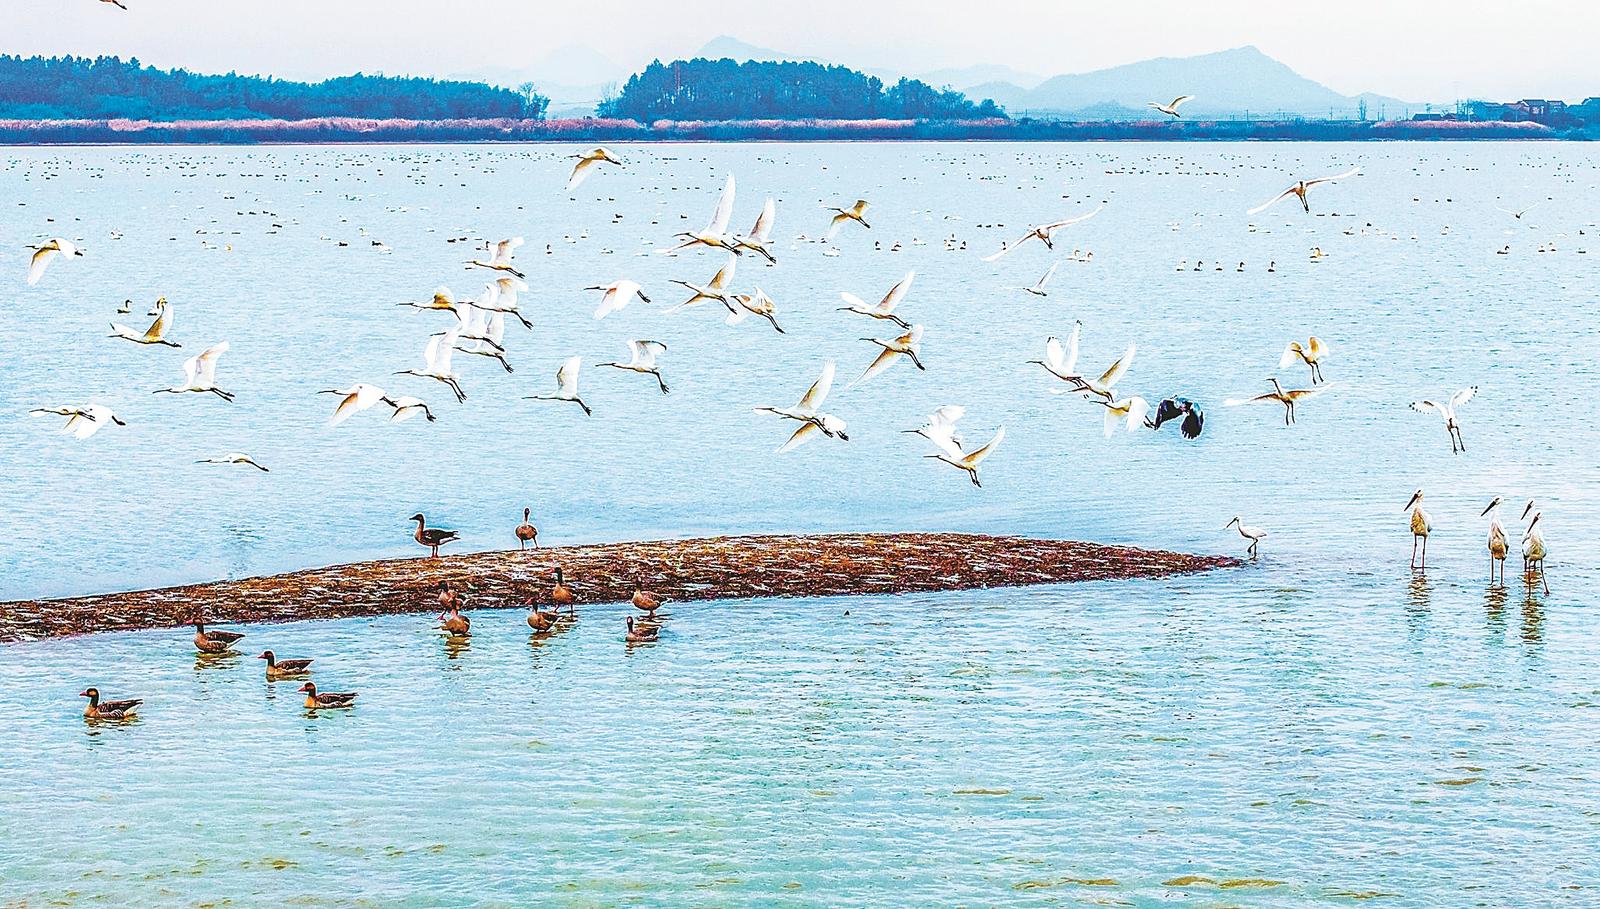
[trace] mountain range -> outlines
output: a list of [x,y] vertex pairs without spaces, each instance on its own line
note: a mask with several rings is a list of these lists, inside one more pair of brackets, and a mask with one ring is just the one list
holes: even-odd
[[[1253,46],[1194,56],[1157,58],[1089,72],[1043,77],[1000,64],[980,64],[918,73],[854,66],[889,83],[905,75],[936,86],[956,88],[976,100],[992,98],[1012,115],[1094,120],[1139,119],[1155,116],[1147,106],[1150,101],[1166,102],[1183,93],[1196,97],[1181,110],[1185,117],[1205,119],[1253,116],[1355,117],[1363,104],[1370,115],[1402,116],[1423,106],[1376,94],[1345,95],[1303,76]],[[587,116],[600,98],[649,61],[631,66],[617,63],[591,48],[569,46],[552,51],[522,68],[503,68],[451,74],[511,86],[530,80],[551,99],[550,116]],[[717,36],[687,57],[736,60],[838,62],[749,44],[729,36]]]

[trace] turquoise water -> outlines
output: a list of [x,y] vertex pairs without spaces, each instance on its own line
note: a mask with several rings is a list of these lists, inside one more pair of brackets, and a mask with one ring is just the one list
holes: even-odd
[[[6,150],[0,183],[17,202],[0,229],[14,283],[3,299],[27,329],[1,337],[0,504],[10,517],[0,596],[126,589],[417,552],[404,518],[418,510],[463,534],[462,550],[505,548],[526,503],[548,544],[716,532],[941,528],[1050,535],[1208,552],[1242,552],[1232,515],[1269,529],[1259,564],[1203,577],[915,597],[680,605],[658,645],[624,649],[619,605],[591,604],[568,632],[531,645],[519,613],[477,614],[470,648],[448,648],[426,615],[250,628],[243,659],[198,664],[185,632],[123,634],[0,647],[0,904],[66,904],[681,905],[1588,905],[1596,877],[1596,570],[1580,557],[1599,542],[1593,420],[1597,164],[1579,145],[707,145],[624,149],[630,169],[596,173],[573,201],[559,194],[565,148]],[[457,236],[519,234],[535,331],[507,328],[512,373],[458,356],[466,405],[403,376],[443,318],[393,307],[442,283],[474,292]],[[708,279],[717,257],[641,255],[704,220],[727,171],[739,176],[738,227],[777,195],[778,267],[741,262],[738,285],[759,284],[780,303],[781,337],[756,320],[729,329],[708,309],[664,316],[672,278]],[[1207,407],[1206,435],[1101,434],[1099,412],[1051,389],[1028,359],[1082,318],[1085,367],[1140,344],[1123,393],[1188,395]],[[219,376],[237,403],[147,393],[177,380],[183,354],[100,338],[117,303],[172,299],[185,352],[228,338]],[[1513,519],[1529,497],[1544,511],[1551,591],[1489,587],[1479,510],[1501,494]],[[902,313],[927,325],[924,374],[902,366],[846,392],[886,332],[833,309],[841,289],[873,300],[911,267],[919,273]],[[520,396],[548,391],[561,358],[612,359],[635,336],[665,340],[666,397],[644,377],[585,370],[594,417]],[[899,432],[944,403],[966,404],[969,439],[1008,427],[978,490]],[[1285,342],[1314,333],[1331,343],[1330,389],[1284,428],[1279,410],[1220,406],[1305,370],[1275,367]],[[773,455],[786,430],[752,406],[792,403],[829,356],[841,373],[828,409],[849,421],[851,438]],[[1061,266],[1044,300],[1020,293],[1054,260],[1040,248],[978,261],[1028,224],[1103,204],[1104,212],[1059,239],[1096,255]],[[329,431],[323,388],[363,380],[428,399],[441,419],[389,426],[375,409]],[[265,684],[253,654],[315,657],[322,686],[362,691],[355,711],[306,717],[291,683]],[[129,423],[78,443],[26,409],[89,399],[112,405]],[[1312,217],[1284,205],[1252,220],[1242,214],[1299,174],[1335,173],[1359,162],[1366,176],[1312,192]],[[824,231],[823,204],[871,198],[874,229],[843,234],[838,258],[791,237]],[[86,728],[75,694],[87,685],[147,700],[139,723]],[[1451,455],[1440,421],[1405,404],[1476,383],[1480,392],[1461,412],[1467,454]],[[88,253],[24,287],[24,244],[54,233],[80,238]],[[632,276],[655,298],[595,323],[584,285]],[[1420,485],[1436,524],[1426,573],[1411,572],[1404,503]],[[268,474],[191,463],[237,449],[272,467]],[[1546,199],[1522,223],[1496,211]]]

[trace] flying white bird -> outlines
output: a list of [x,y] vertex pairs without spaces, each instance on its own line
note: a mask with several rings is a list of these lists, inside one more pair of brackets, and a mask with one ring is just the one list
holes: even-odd
[[1094,217],[1104,208],[1100,206],[1087,214],[1042,225],[1033,226],[1020,238],[1011,244],[1005,245],[997,252],[983,258],[984,262],[993,262],[1030,240],[1036,239],[1042,241],[1047,249],[1053,250],[1053,234],[1062,228],[1082,222]]
[[573,356],[565,360],[556,373],[558,388],[555,394],[525,396],[525,399],[566,401],[577,403],[582,409],[586,416],[592,415],[591,408],[579,398],[578,382],[582,364],[582,356]]
[[675,312],[713,301],[719,302],[732,311],[733,307],[729,304],[727,290],[735,274],[738,258],[730,253],[725,264],[716,272],[708,283],[704,286],[681,280],[671,282],[691,290],[692,296],[687,300],[671,308],[667,312]]
[[627,363],[613,362],[596,364],[600,366],[611,367],[654,376],[661,392],[666,395],[669,391],[656,364],[656,358],[667,350],[666,345],[658,341],[650,340],[628,340],[630,359]]
[[1309,367],[1313,384],[1324,382],[1321,370],[1321,364],[1327,357],[1330,351],[1327,345],[1316,336],[1311,336],[1304,345],[1297,341],[1290,341],[1280,358],[1279,369],[1286,368],[1297,359]]
[[579,186],[587,177],[592,169],[601,162],[622,166],[623,162],[615,154],[605,147],[601,146],[580,154],[576,154],[568,157],[577,159],[566,186],[566,191],[570,192]]
[[964,455],[961,438],[956,429],[956,424],[965,414],[965,408],[958,405],[944,405],[930,413],[924,426],[902,432],[919,435],[931,442],[939,449],[954,458],[959,459]]
[[1182,105],[1193,99],[1193,95],[1184,95],[1176,98],[1168,104],[1163,105],[1157,102],[1148,102],[1148,106],[1175,118],[1181,118],[1178,108]]
[[115,415],[111,409],[103,405],[91,404],[79,407],[34,408],[29,413],[36,415],[51,415],[64,416],[68,418],[60,430],[63,434],[70,434],[80,440],[87,439],[107,425],[127,426],[125,422]]
[[385,392],[379,387],[364,383],[358,383],[348,388],[321,390],[318,394],[333,394],[341,396],[341,400],[327,423],[329,427],[338,425],[357,413],[366,410],[385,398]]
[[1538,202],[1521,210],[1516,211],[1497,206],[1497,210],[1510,215],[1515,219],[1521,221],[1526,214],[1530,212],[1537,206]]
[[1130,432],[1145,425],[1145,419],[1149,412],[1149,406],[1146,400],[1138,395],[1111,402],[1101,402],[1105,408],[1103,428],[1105,437],[1109,438],[1114,434],[1119,423],[1124,423]]
[[518,293],[528,291],[528,285],[520,279],[508,276],[502,276],[489,286],[486,291],[474,305],[479,308],[489,312],[510,314],[516,317],[526,329],[532,330],[532,324],[522,313],[518,307]]
[[903,328],[908,328],[910,324],[892,311],[905,297],[915,277],[915,271],[909,271],[901,280],[894,285],[876,306],[869,306],[853,294],[841,291],[840,296],[848,305],[844,307],[838,307],[839,311],[847,311],[877,319],[891,321]]
[[458,378],[452,371],[452,361],[456,342],[459,336],[458,329],[453,328],[447,331],[433,335],[430,339],[424,351],[424,369],[411,369],[399,371],[395,375],[409,375],[433,379],[447,385],[455,395],[458,402],[464,402],[466,396],[459,385]]
[[863,217],[871,205],[865,200],[859,199],[849,208],[830,207],[827,209],[837,213],[830,219],[830,225],[825,237],[825,241],[832,241],[844,224],[853,220],[869,230],[871,226]]
[[603,291],[601,301],[595,312],[594,318],[598,320],[627,306],[635,296],[646,303],[651,303],[650,298],[644,294],[640,285],[632,280],[620,279],[609,284],[586,287],[585,290],[591,291],[598,290]]
[[215,375],[218,358],[230,348],[228,341],[223,341],[184,361],[185,383],[181,385],[165,389],[157,389],[154,393],[182,393],[193,392],[197,393],[210,392],[227,401],[233,401],[234,395],[217,387],[215,381]]
[[735,197],[735,178],[730,174],[727,180],[712,217],[703,230],[685,232],[675,235],[684,242],[666,251],[671,252],[695,246],[724,249],[737,254],[741,254],[741,248],[729,234],[728,229]]
[[1043,275],[1033,286],[1021,288],[1026,292],[1033,295],[1041,297],[1048,296],[1045,287],[1057,270],[1060,263],[1052,263],[1052,264]]
[[403,302],[395,305],[403,307],[409,307],[421,310],[439,310],[451,312],[460,318],[457,304],[450,289],[441,285],[434,292],[430,300],[424,303],[410,302]]
[[920,343],[923,333],[923,325],[914,325],[904,334],[889,341],[873,338],[861,338],[884,349],[859,377],[847,387],[854,387],[881,373],[902,357],[908,357],[919,370],[926,370],[919,357]]
[[1359,167],[1337,175],[1309,180],[1300,180],[1269,201],[1247,211],[1247,215],[1255,215],[1291,196],[1295,196],[1299,198],[1305,211],[1310,212],[1307,196],[1307,192],[1311,187],[1325,183],[1330,183],[1355,176],[1361,172]]
[[269,472],[267,468],[245,454],[236,452],[224,455],[199,459],[195,463],[226,465],[247,465],[255,468],[263,472]]
[[436,418],[425,402],[418,398],[410,396],[402,396],[397,398],[383,397],[381,401],[394,409],[389,422],[402,422],[411,419],[420,414],[425,416],[428,422],[435,422]]
[[730,304],[730,312],[724,324],[735,325],[743,321],[752,314],[765,318],[777,332],[784,333],[784,329],[778,324],[775,317],[776,309],[775,302],[758,286],[753,294],[734,294],[727,298]]
[[1474,396],[1477,390],[1477,385],[1459,390],[1443,403],[1428,400],[1424,400],[1411,403],[1411,408],[1419,413],[1436,412],[1443,417],[1452,445],[1452,453],[1465,452],[1465,447],[1457,419],[1456,410]]
[[81,257],[85,254],[71,242],[61,238],[52,238],[37,246],[28,246],[34,251],[30,261],[30,266],[27,278],[28,285],[35,285],[40,280],[46,269],[58,254],[69,258],[75,256]]
[[831,360],[825,362],[819,377],[802,397],[797,404],[790,408],[766,407],[755,408],[756,412],[772,413],[786,419],[795,420],[802,423],[779,449],[779,453],[789,451],[819,434],[848,441],[845,421],[831,414],[823,413],[820,409],[831,389],[835,374],[835,362]]
[[1068,377],[1067,381],[1071,382],[1077,390],[1090,397],[1098,397],[1107,403],[1116,399],[1115,387],[1125,375],[1129,368],[1136,352],[1136,344],[1130,344],[1122,356],[1096,378],[1088,378],[1081,376]]
[[772,198],[768,197],[760,214],[748,235],[735,234],[733,240],[738,248],[753,251],[761,255],[770,263],[775,264],[776,261],[770,250],[771,233],[775,218],[775,204]]
[[475,259],[469,262],[469,266],[477,266],[508,273],[518,278],[525,278],[524,274],[513,267],[512,262],[516,249],[524,244],[524,238],[520,236],[504,239],[493,246],[493,255],[488,262]]
[[111,323],[112,333],[110,337],[125,339],[140,344],[158,344],[178,348],[182,345],[166,339],[166,335],[170,329],[174,318],[172,307],[164,296],[156,300],[155,309],[156,319],[144,332],[139,332],[119,323]]
[[1076,386],[1081,383],[1082,377],[1076,371],[1076,364],[1078,360],[1082,321],[1076,321],[1065,345],[1055,336],[1047,337],[1045,357],[1043,360],[1029,360],[1028,363],[1042,366],[1051,375]]
[[1332,387],[1329,383],[1314,389],[1284,390],[1276,377],[1267,379],[1275,389],[1271,392],[1245,399],[1229,399],[1224,402],[1225,406],[1237,406],[1246,404],[1276,402],[1285,406],[1285,426],[1296,422],[1296,407],[1298,402],[1316,395]]
[[[497,311],[487,313],[474,307],[478,315],[473,324],[474,333],[472,346],[457,346],[457,350],[463,353],[496,359],[506,372],[510,373],[514,371],[504,355],[505,348],[501,345],[504,335],[504,313]],[[461,338],[468,338],[467,334],[462,334]]]
[[987,444],[969,453],[962,453],[958,447],[955,452],[947,451],[925,456],[966,471],[972,484],[979,487],[983,486],[977,473],[981,462],[993,453],[1005,436],[1005,428],[1002,424]]
[[1253,561],[1258,555],[1258,547],[1260,540],[1267,536],[1267,531],[1258,527],[1243,524],[1240,518],[1236,516],[1223,529],[1237,527],[1240,536],[1250,541],[1246,552]]

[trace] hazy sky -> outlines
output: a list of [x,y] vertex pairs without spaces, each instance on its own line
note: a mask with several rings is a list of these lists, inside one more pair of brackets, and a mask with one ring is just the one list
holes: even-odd
[[652,58],[683,55],[722,33],[762,46],[852,65],[914,72],[979,63],[1002,63],[1044,75],[1089,70],[1155,56],[1196,54],[1249,44],[1343,93],[1374,91],[1414,101],[1448,101],[1457,97],[1600,96],[1594,42],[1600,31],[1600,5],[1590,0],[1525,0],[1512,4],[1466,0],[1348,0],[1326,4],[1296,4],[1274,0],[1137,0],[1082,2],[1075,0],[805,0],[799,3],[708,4],[687,12],[663,0],[610,0],[599,4],[458,0],[127,0],[128,13],[96,0],[5,0],[3,52],[137,56],[146,63],[205,71],[263,72],[301,79],[357,71],[437,75],[530,67],[553,50],[570,45],[590,46],[630,71]]

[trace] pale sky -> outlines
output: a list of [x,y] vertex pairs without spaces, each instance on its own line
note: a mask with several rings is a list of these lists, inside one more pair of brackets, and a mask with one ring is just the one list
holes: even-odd
[[459,0],[126,0],[128,13],[96,0],[6,0],[0,53],[136,56],[148,64],[210,72],[233,70],[308,79],[357,71],[438,75],[505,68],[524,70],[555,49],[570,45],[591,47],[631,71],[653,58],[686,55],[720,33],[782,51],[860,67],[916,72],[981,63],[1001,63],[1043,75],[1092,70],[1155,56],[1184,56],[1251,44],[1314,80],[1346,94],[1372,91],[1412,101],[1542,96],[1575,99],[1600,94],[1593,39],[1600,34],[1600,5],[1589,0],[1523,0],[1514,4],[1473,0],[1351,0],[1313,6],[1273,0],[1136,0],[1084,2],[1077,0],[805,0],[799,3],[709,4],[688,13],[663,0],[607,0],[601,4]]

